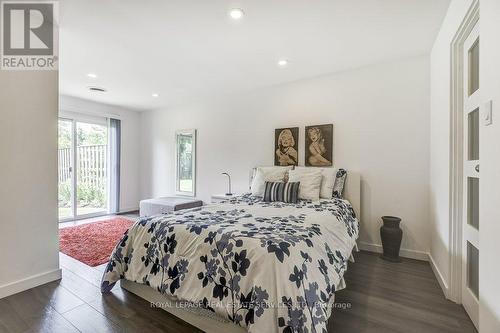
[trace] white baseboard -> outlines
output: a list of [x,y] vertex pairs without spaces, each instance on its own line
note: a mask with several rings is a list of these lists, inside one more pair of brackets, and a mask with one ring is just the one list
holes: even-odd
[[433,258],[429,252],[428,256],[431,267],[438,282],[441,287],[446,298],[449,298],[449,288],[447,283],[436,264]]
[[129,207],[127,208],[121,208],[118,214],[122,214],[132,212],[139,211],[139,207]]
[[0,286],[0,299],[38,286],[44,284],[57,280],[61,279],[62,275],[61,268],[56,270],[39,274],[17,281],[7,284]]
[[[401,248],[403,249],[400,249],[400,256],[406,258],[414,259],[418,260],[427,261],[429,260],[428,253],[426,252],[414,250],[406,249]],[[358,242],[359,249],[371,252],[380,253],[384,252],[383,251],[382,245],[363,242]]]

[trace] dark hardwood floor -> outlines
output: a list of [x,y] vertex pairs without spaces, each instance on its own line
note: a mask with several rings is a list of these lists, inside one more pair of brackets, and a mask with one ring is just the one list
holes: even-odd
[[[462,307],[445,299],[428,263],[414,260],[405,259],[402,263],[396,264],[386,262],[380,259],[376,253],[360,252],[355,255],[356,263],[351,264],[346,275],[347,289],[337,293],[336,305],[346,307],[335,309],[329,324],[329,332],[341,333],[380,332],[440,332],[475,332],[474,327]],[[196,328],[160,309],[151,308],[149,303],[116,286],[111,294],[102,296],[99,291],[99,282],[105,265],[94,268],[85,265],[61,253],[62,279],[0,300],[0,332],[142,332],[199,332]]]
[[428,262],[409,259],[403,259],[403,263],[392,263],[380,259],[378,254],[367,252],[361,252],[354,255],[356,262],[350,265],[345,277],[348,288],[336,293],[336,304],[350,304],[351,308],[338,308],[334,310],[329,323],[329,332],[368,332],[372,333],[379,332],[387,333],[392,332],[418,333],[427,332],[477,332],[474,326],[462,306],[446,300],[437,280]]

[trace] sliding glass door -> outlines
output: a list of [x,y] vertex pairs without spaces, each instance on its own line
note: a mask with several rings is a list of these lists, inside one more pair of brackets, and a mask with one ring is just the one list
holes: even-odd
[[65,221],[101,215],[108,213],[108,127],[105,120],[101,123],[95,123],[70,119],[59,119],[59,126],[59,217],[60,221]]
[[73,181],[73,131],[73,121],[66,119],[60,119],[58,125],[58,202],[59,220],[69,220],[74,218]]

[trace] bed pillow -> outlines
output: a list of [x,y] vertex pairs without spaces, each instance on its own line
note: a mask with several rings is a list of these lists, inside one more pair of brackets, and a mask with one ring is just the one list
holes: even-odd
[[292,169],[292,167],[258,167],[253,178],[251,187],[251,191],[252,195],[257,196],[263,196],[265,187],[265,181],[278,182],[284,182],[288,171]]
[[298,195],[300,182],[270,182],[266,181],[265,184],[264,196],[263,201],[266,202],[274,202],[297,203],[299,198]]
[[334,168],[327,168],[295,167],[295,170],[320,170],[322,174],[322,178],[320,190],[320,198],[332,199],[334,185],[336,177],[337,170]]
[[344,169],[338,169],[335,180],[333,191],[333,197],[336,198],[342,198],[346,180],[347,176],[347,171]]
[[303,199],[315,201],[319,201],[320,190],[321,186],[322,176],[321,170],[315,169],[299,169],[289,171],[289,182],[300,182],[299,189],[299,199]]

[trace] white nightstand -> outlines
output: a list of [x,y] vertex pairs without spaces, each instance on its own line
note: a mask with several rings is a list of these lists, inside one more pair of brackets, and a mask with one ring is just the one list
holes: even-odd
[[219,203],[219,202],[233,198],[237,196],[238,195],[233,193],[233,195],[229,196],[228,196],[225,194],[215,194],[211,196],[211,202],[214,203]]

